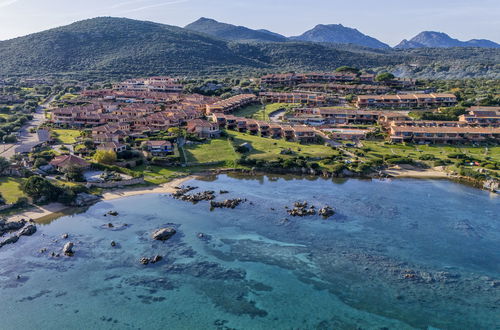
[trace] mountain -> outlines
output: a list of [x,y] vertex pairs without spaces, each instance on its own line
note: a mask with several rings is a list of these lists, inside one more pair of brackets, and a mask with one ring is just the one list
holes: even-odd
[[292,37],[289,39],[302,41],[317,42],[341,44],[353,44],[366,47],[383,49],[390,48],[387,44],[383,43],[376,39],[366,35],[353,28],[345,27],[340,24],[336,24],[326,25],[320,24],[300,36]]
[[391,71],[401,76],[455,78],[482,76],[495,78],[499,76],[500,49],[474,48],[452,48],[448,49],[420,48],[404,50],[377,49],[345,44],[302,42],[298,41],[278,42],[240,42],[224,40],[183,28],[151,22],[122,18],[100,17],[5,41],[0,41],[0,77],[19,76],[53,76],[92,80],[119,79],[152,75],[169,75],[193,77],[208,77],[232,75],[257,75],[274,72],[332,71],[336,68],[345,65],[368,69],[373,68],[377,71]]
[[412,39],[408,40],[404,40],[394,48],[402,49],[417,48],[440,48],[463,47],[497,48],[500,48],[500,44],[498,44],[492,41],[481,39],[473,39],[469,41],[461,41],[457,39],[452,38],[448,35],[444,33],[440,32],[430,31],[425,31],[420,33]]
[[271,42],[284,42],[289,40],[286,37],[266,30],[254,30],[241,26],[237,26],[230,24],[222,23],[212,19],[202,17],[196,21],[186,26],[185,29],[207,34],[222,39],[227,40],[248,41]]

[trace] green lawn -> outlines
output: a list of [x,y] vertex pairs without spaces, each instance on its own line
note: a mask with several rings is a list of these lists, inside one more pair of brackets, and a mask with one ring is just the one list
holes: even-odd
[[234,164],[235,160],[239,157],[234,150],[230,142],[226,139],[212,139],[206,143],[191,145],[186,146],[184,149],[186,154],[187,162],[190,163],[200,163],[223,162],[230,163]]
[[77,142],[77,138],[81,136],[81,131],[77,130],[69,129],[56,129],[52,131],[56,134],[58,140],[63,144],[73,144]]
[[499,162],[500,160],[500,147],[481,147],[461,146],[439,145],[406,145],[398,144],[394,145],[386,144],[382,142],[364,141],[363,146],[372,149],[366,155],[371,158],[370,154],[375,153],[384,155],[398,155],[404,157],[417,157],[423,154],[431,154],[440,159],[448,159],[447,155],[454,153],[462,153],[481,160],[485,160],[486,157],[490,157],[493,160]]
[[232,114],[239,117],[244,117],[268,121],[269,119],[269,114],[282,108],[286,108],[285,109],[298,106],[298,104],[276,103],[271,103],[273,104],[268,104],[264,106],[259,104],[255,105],[251,105],[238,110]]
[[25,196],[21,189],[21,185],[24,179],[10,178],[2,177],[0,180],[0,192],[3,197],[7,203],[14,203],[21,197]]
[[[304,145],[294,142],[289,142],[282,139],[277,139],[265,138],[249,134],[232,131],[227,131],[228,135],[234,138],[235,144],[239,145],[247,142],[251,144],[253,149],[249,154],[249,157],[252,158],[270,161],[275,160],[279,157],[286,158],[296,156],[303,156],[309,158],[322,158],[338,154],[338,152],[327,146],[314,144]],[[290,149],[295,153],[292,155],[282,155],[280,151]]]

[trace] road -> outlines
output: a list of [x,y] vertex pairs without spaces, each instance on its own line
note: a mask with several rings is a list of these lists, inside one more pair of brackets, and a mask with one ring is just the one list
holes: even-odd
[[42,104],[38,106],[36,110],[33,114],[33,119],[24,125],[19,132],[18,141],[13,144],[0,144],[0,156],[10,159],[15,153],[20,152],[27,152],[31,150],[31,148],[42,142],[37,132],[33,133],[29,131],[33,128],[36,128],[45,122],[44,109],[48,108],[50,104],[54,99],[56,95],[52,95]]

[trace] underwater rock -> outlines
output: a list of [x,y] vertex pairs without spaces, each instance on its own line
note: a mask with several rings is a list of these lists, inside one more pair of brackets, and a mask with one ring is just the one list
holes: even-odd
[[154,256],[151,260],[152,265],[153,264],[158,262],[162,260],[163,258],[162,256],[158,255]]
[[165,241],[169,239],[174,235],[176,234],[176,230],[175,229],[171,227],[166,227],[168,228],[164,228],[156,230],[152,235],[152,238],[156,240]]

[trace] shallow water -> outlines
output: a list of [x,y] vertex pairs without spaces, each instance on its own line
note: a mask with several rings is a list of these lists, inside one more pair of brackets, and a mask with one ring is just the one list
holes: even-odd
[[[209,210],[208,201],[194,205],[173,199],[167,195],[147,195],[100,203],[81,214],[63,217],[41,227],[33,237],[22,237],[18,243],[0,248],[0,329],[370,329],[426,329],[431,327],[446,329],[500,329],[500,198],[483,191],[446,181],[430,180],[409,180],[378,181],[348,180],[340,181],[271,177],[231,177],[224,175],[217,178],[187,182],[204,190],[230,190],[228,195],[218,195],[217,200],[236,197],[247,198],[248,202],[233,210]],[[326,220],[316,216],[296,218],[287,215],[285,207],[303,199],[318,207],[330,205],[336,208],[337,214]],[[177,227],[178,233],[166,243],[153,241],[149,235],[156,229],[167,225]],[[75,242],[75,257],[50,257],[51,252],[60,253],[62,246],[69,240]],[[140,265],[139,258],[163,255],[165,260],[153,265]],[[103,216],[109,210],[119,211],[119,217]],[[69,233],[68,240],[61,239],[63,233]],[[111,248],[112,239],[119,244]],[[115,228],[106,228],[110,221]]]

